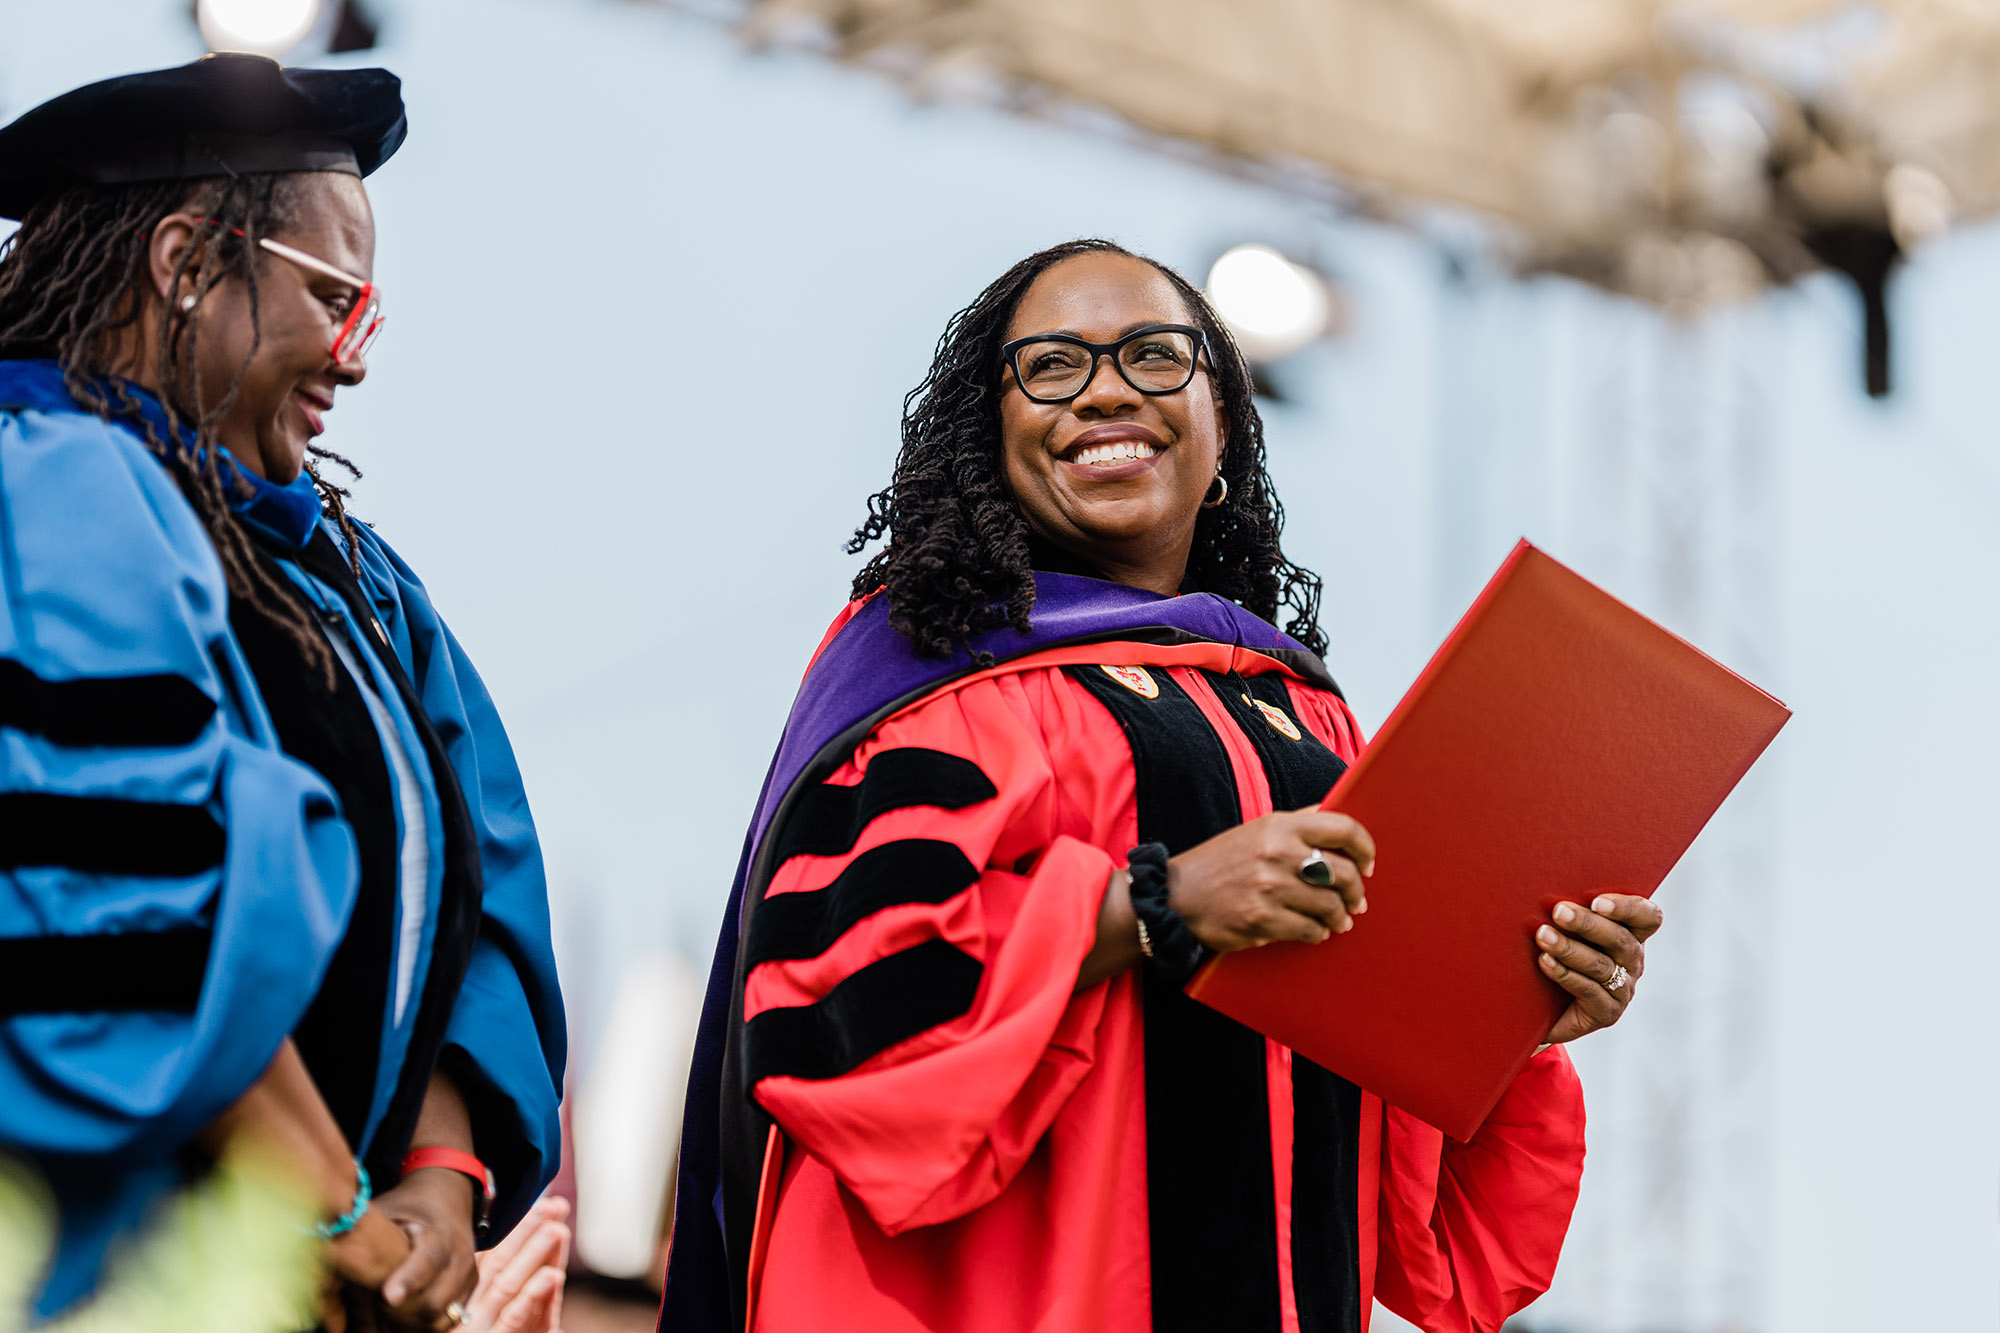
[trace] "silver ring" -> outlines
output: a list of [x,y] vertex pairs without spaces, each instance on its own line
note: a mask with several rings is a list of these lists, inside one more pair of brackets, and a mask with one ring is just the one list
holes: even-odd
[[463,1325],[467,1319],[467,1311],[461,1302],[454,1300],[447,1305],[444,1312],[447,1318],[456,1326]]
[[1312,886],[1322,888],[1331,888],[1334,882],[1333,870],[1320,849],[1315,848],[1303,861],[1298,868],[1297,873],[1300,879]]
[[1614,993],[1624,988],[1630,980],[1630,975],[1627,969],[1622,965],[1614,964],[1613,974],[1605,984],[1606,991]]

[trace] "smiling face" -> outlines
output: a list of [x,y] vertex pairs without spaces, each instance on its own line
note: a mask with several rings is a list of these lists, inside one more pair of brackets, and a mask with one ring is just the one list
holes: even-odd
[[[1125,380],[1109,356],[1100,358],[1093,379],[1068,403],[1040,403],[1025,395],[1011,370],[1002,367],[1001,449],[1006,480],[1029,527],[1046,539],[1092,564],[1117,581],[1170,594],[1179,590],[1202,501],[1216,475],[1227,436],[1227,416],[1212,386],[1205,354],[1187,387],[1163,396],[1142,393]],[[1040,274],[1023,294],[1004,337],[1008,341],[1036,334],[1059,333],[1105,344],[1147,324],[1198,324],[1174,285],[1150,263],[1121,253],[1091,253],[1061,261]]]
[[[243,466],[274,483],[287,485],[301,474],[310,441],[324,430],[324,417],[334,406],[336,388],[359,384],[367,372],[364,358],[336,364],[329,352],[359,293],[351,285],[261,249],[256,253],[258,309],[253,327],[247,283],[235,276],[212,289],[202,300],[194,372],[199,379],[202,402],[211,408],[222,400],[243,367],[235,403],[217,427],[216,437]],[[299,182],[287,224],[273,233],[272,238],[362,279],[372,279],[374,228],[369,202],[359,179],[339,173],[318,173]]]

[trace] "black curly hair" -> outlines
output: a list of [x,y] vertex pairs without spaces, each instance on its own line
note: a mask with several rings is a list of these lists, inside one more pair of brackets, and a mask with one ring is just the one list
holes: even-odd
[[1226,502],[1199,515],[1187,570],[1187,587],[1220,595],[1275,624],[1281,606],[1293,612],[1285,631],[1322,656],[1328,643],[1317,621],[1323,581],[1285,556],[1279,543],[1285,516],[1268,474],[1262,428],[1247,362],[1202,293],[1173,269],[1104,239],[1079,239],[1042,250],[1018,262],[947,323],[927,377],[906,396],[901,429],[902,446],[890,485],[870,498],[868,515],[846,546],[852,555],[886,534],[889,542],[855,576],[854,597],[886,588],[891,623],[925,656],[947,657],[981,632],[1006,626],[1028,630],[1036,593],[1028,526],[1005,480],[1000,450],[1001,346],[1019,301],[1038,275],[1066,259],[1095,252],[1124,255],[1152,265],[1178,290],[1193,320],[1206,332],[1212,377],[1231,425],[1220,466],[1228,487]]
[[[287,173],[246,175],[195,183],[184,181],[73,189],[35,205],[0,249],[0,358],[42,357],[58,360],[72,398],[100,417],[128,422],[167,469],[203,524],[224,568],[230,594],[277,623],[307,663],[331,682],[335,660],[311,614],[253,551],[252,540],[228,503],[231,481],[222,468],[214,433],[236,402],[241,380],[258,345],[257,239],[286,229],[305,202],[307,175]],[[180,260],[175,282],[194,272],[196,303],[187,311],[169,303],[158,330],[156,350],[169,433],[163,435],[144,415],[131,384],[111,374],[108,360],[120,332],[139,324],[153,232],[161,219],[181,210],[216,222]],[[206,401],[194,371],[203,295],[233,274],[246,282],[252,325],[252,344],[228,389],[215,402]],[[321,475],[320,462],[333,462],[357,478],[360,472],[344,457],[313,443],[307,465],[325,508],[348,536],[350,561],[358,560],[358,544],[344,504],[350,492]],[[195,436],[192,450],[173,440],[184,427]]]

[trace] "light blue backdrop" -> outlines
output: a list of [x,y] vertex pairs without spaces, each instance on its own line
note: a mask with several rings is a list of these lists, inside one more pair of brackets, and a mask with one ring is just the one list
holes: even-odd
[[[1080,234],[1107,234],[1198,275],[1223,245],[1252,238],[1319,255],[1352,295],[1353,333],[1290,367],[1295,399],[1267,409],[1272,465],[1292,515],[1288,547],[1327,577],[1331,662],[1367,725],[1377,725],[1485,573],[1522,531],[1649,610],[1641,531],[1593,510],[1589,466],[1621,346],[1643,364],[1628,408],[1640,432],[1681,394],[1661,320],[1559,282],[1509,283],[1479,264],[1455,287],[1436,248],[1404,231],[1329,220],[1275,194],[1090,136],[964,107],[921,108],[876,79],[795,55],[747,56],[719,29],[645,5],[598,0],[402,0],[386,9],[379,61],[406,78],[411,142],[373,182],[389,323],[363,390],[343,394],[327,440],[367,468],[355,506],[416,565],[485,673],[513,729],[549,850],[565,971],[583,1052],[620,961],[661,946],[705,957],[749,807],[805,656],[841,602],[855,563],[839,548],[894,454],[898,408],[949,314],[1028,249]],[[1765,684],[1799,711],[1771,759],[1766,821],[1779,902],[1763,962],[1774,994],[1771,1290],[1774,1333],[1993,1327],[2000,1167],[2000,1006],[1989,978],[2000,913],[1990,836],[1996,795],[2000,454],[1994,435],[2000,230],[1974,228],[1921,254],[1896,289],[1899,395],[1884,406],[1860,397],[1856,303],[1826,278],[1684,335],[1754,402],[1773,454],[1766,515],[1777,582],[1760,650]],[[85,80],[199,55],[184,0],[0,0],[0,117]],[[1592,1199],[1593,1225],[1612,1225],[1633,1200]]]

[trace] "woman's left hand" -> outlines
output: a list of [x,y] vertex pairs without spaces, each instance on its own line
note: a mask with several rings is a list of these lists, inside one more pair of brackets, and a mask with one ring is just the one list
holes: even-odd
[[1644,896],[1608,893],[1595,898],[1589,908],[1570,902],[1559,903],[1552,913],[1552,924],[1537,928],[1536,940],[1541,949],[1538,962],[1543,974],[1563,987],[1574,998],[1545,1039],[1550,1043],[1563,1043],[1617,1022],[1624,1015],[1645,965],[1645,943],[1664,923],[1661,909]]
[[427,1168],[413,1171],[397,1185],[376,1197],[374,1207],[402,1228],[412,1244],[409,1258],[383,1283],[382,1298],[393,1320],[410,1327],[447,1333],[459,1323],[447,1313],[451,1305],[468,1301],[477,1280],[473,1224],[473,1185],[469,1178],[455,1171]]

